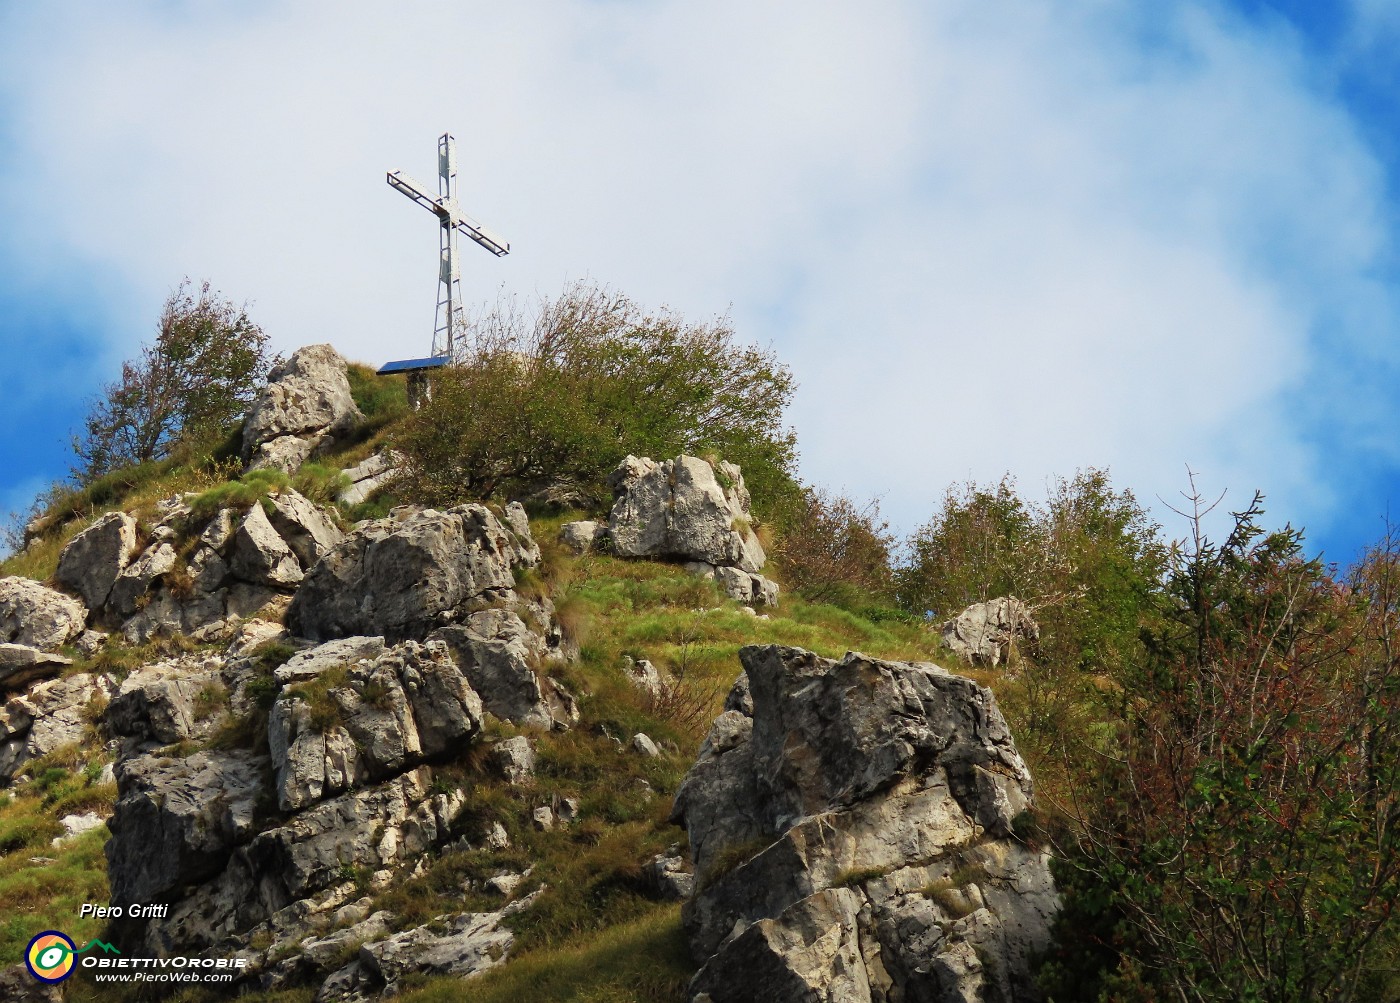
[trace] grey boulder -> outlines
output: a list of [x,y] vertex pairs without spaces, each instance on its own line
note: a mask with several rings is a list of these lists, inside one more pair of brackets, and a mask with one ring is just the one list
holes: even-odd
[[464,612],[472,604],[511,594],[517,572],[538,562],[538,549],[528,534],[527,520],[501,521],[487,506],[471,504],[445,510],[402,508],[387,518],[364,523],[328,553],[308,572],[287,613],[287,623],[294,633],[317,641],[356,635],[382,635],[391,642],[424,636],[433,628]]
[[391,450],[384,450],[369,457],[353,467],[342,470],[350,483],[337,497],[337,501],[347,505],[355,505],[366,500],[373,493],[401,476],[405,460],[401,453]]
[[103,516],[73,538],[61,552],[55,577],[58,584],[80,595],[89,608],[95,611],[104,606],[117,577],[129,564],[137,549],[137,520],[123,512],[114,512]]
[[[322,675],[282,689],[271,711],[268,732],[280,808],[285,811],[297,810],[324,797],[399,773],[467,741],[481,729],[482,704],[453,662],[446,645],[440,642],[419,643],[410,641],[353,664],[328,665]],[[300,656],[311,662],[317,649]]]
[[995,667],[1007,661],[1013,646],[1019,640],[1033,642],[1039,639],[1039,628],[1025,604],[1013,597],[1002,597],[985,602],[975,603],[942,625],[943,642],[957,657],[970,664]]
[[317,563],[323,555],[343,541],[345,536],[327,511],[295,491],[285,490],[269,497],[272,509],[268,514],[272,526],[293,552],[302,568],[308,569]]
[[469,684],[480,695],[484,708],[495,716],[519,726],[546,729],[567,725],[578,717],[572,699],[535,668],[547,653],[545,641],[527,626],[518,614],[509,609],[487,609],[469,615],[463,624],[442,628],[431,636],[448,644]]
[[1016,838],[1013,822],[1031,804],[1031,780],[989,690],[930,664],[881,661],[853,653],[836,662],[798,649],[768,646],[740,650],[745,671],[676,796],[673,818],[688,829],[697,890],[682,912],[693,953],[704,962],[690,989],[693,1002],[728,1003],[751,999],[880,1001],[894,999],[1017,1001],[1039,999],[1031,973],[1032,958],[1048,944],[1049,926],[1058,905],[1045,854]]
[[223,868],[233,847],[251,838],[258,828],[260,796],[266,785],[267,760],[242,752],[199,752],[180,759],[146,755],[120,762],[116,771],[119,797],[108,825],[113,835],[106,848],[112,905],[169,901],[185,885],[213,877]]
[[27,578],[11,576],[0,578],[0,640],[45,650],[53,650],[81,634],[85,628],[88,611],[80,601]]
[[187,657],[144,667],[122,681],[105,714],[106,725],[113,733],[147,741],[171,744],[185,739],[206,737],[220,718],[219,712],[228,700],[222,676],[223,659]]
[[560,529],[560,539],[575,555],[590,552],[607,534],[606,527],[597,521],[584,520],[565,523]]
[[13,696],[0,707],[0,780],[8,782],[27,761],[82,741],[102,704],[108,700],[115,686],[109,677],[79,673],[69,676],[45,681],[31,687],[26,694]]
[[277,467],[293,473],[307,459],[328,447],[354,427],[363,417],[354,403],[349,386],[345,361],[328,343],[300,348],[269,374],[268,382],[258,394],[247,414],[243,433],[242,456],[250,468]]
[[56,675],[65,667],[71,664],[72,659],[27,645],[12,643],[0,643],[0,690],[19,690],[40,679]]
[[241,521],[234,535],[232,554],[229,565],[234,575],[246,582],[275,588],[294,586],[303,580],[303,571],[293,550],[273,526],[261,504],[253,504]]
[[732,566],[751,573],[761,571],[767,557],[753,532],[748,493],[737,465],[721,462],[717,468],[704,459],[685,455],[659,462],[628,455],[609,478],[615,497],[607,528],[614,550],[619,556],[668,558],[703,562],[717,566]]

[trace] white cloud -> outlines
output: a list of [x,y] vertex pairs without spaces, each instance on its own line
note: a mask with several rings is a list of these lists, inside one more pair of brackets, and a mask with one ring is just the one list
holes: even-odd
[[468,296],[480,302],[505,289],[546,295],[585,275],[702,318],[729,307],[743,334],[776,347],[803,383],[795,414],[810,478],[885,497],[887,510],[906,528],[922,518],[949,481],[1015,471],[1027,487],[1085,464],[1108,465],[1145,497],[1175,492],[1188,461],[1241,498],[1261,485],[1285,515],[1324,517],[1335,495],[1320,487],[1315,435],[1288,393],[1310,378],[1345,395],[1350,374],[1323,365],[1319,332],[1345,320],[1350,351],[1390,358],[1374,334],[1395,311],[1368,271],[1386,244],[1381,174],[1346,118],[1315,91],[1287,36],[1235,22],[1210,5],[941,3],[548,3],[526,5],[297,3],[237,16],[199,5],[176,17],[104,6],[10,13],[3,85],[21,172],[3,179],[10,243],[50,270],[76,255],[130,284],[117,349],[130,350],[168,291],[186,272],[246,298],[281,347],[329,339],[351,355],[377,362],[427,349],[437,240],[427,217],[383,185],[388,167],[430,178],[435,135],[450,127],[460,139],[464,203],[515,245],[501,262],[467,247]]

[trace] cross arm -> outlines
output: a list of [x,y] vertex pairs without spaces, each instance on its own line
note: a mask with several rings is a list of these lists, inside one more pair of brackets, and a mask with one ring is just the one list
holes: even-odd
[[504,256],[509,253],[510,247],[509,243],[469,217],[461,216],[455,222],[460,233],[472,240],[497,256]]
[[387,183],[393,188],[441,217],[447,215],[447,209],[441,205],[437,197],[433,195],[420,183],[400,171],[389,171],[386,176]]

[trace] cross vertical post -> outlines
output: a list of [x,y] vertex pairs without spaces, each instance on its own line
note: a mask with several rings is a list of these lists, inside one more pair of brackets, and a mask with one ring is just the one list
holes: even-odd
[[428,188],[400,171],[388,171],[386,178],[389,185],[435,214],[440,223],[440,244],[438,294],[430,358],[389,363],[380,372],[407,372],[438,367],[451,360],[458,348],[458,335],[465,335],[465,318],[457,250],[457,237],[459,232],[497,256],[504,256],[511,250],[508,243],[462,212],[458,201],[456,149],[455,141],[451,133],[444,133],[438,140],[438,193],[435,198]]

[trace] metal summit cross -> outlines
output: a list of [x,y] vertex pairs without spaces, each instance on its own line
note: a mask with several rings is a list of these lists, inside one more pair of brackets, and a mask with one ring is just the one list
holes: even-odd
[[458,335],[465,335],[465,313],[462,300],[456,237],[459,232],[499,257],[509,253],[509,244],[461,211],[457,196],[456,146],[452,134],[443,134],[438,140],[438,194],[435,198],[425,186],[401,171],[388,171],[386,178],[389,185],[436,215],[440,224],[440,251],[438,297],[430,358],[387,363],[378,373],[410,372],[438,368],[451,360]]

